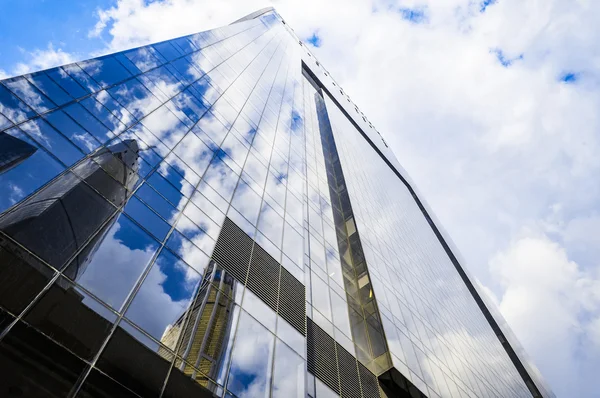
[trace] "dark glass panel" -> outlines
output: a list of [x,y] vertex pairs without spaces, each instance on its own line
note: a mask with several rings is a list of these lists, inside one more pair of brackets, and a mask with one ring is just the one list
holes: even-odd
[[92,369],[85,382],[78,393],[76,397],[89,398],[110,398],[117,397],[128,398],[141,397],[111,378],[96,369]]
[[19,245],[17,245],[11,240],[0,234],[0,306],[6,309],[16,315],[20,314],[31,301],[36,297],[55,275],[55,271],[46,266]]
[[87,360],[92,360],[107,337],[118,316],[98,302],[86,292],[61,277],[44,294],[33,307],[26,313],[24,320],[42,332],[47,336],[58,342],[79,356]]
[[[31,195],[21,202],[10,212],[6,213],[0,217],[0,230],[19,242],[53,266],[59,269],[74,255],[78,252],[102,225],[112,218],[116,209],[71,172],[59,175],[42,189]],[[106,174],[96,166],[96,170],[91,177],[97,173]],[[81,261],[85,262],[79,253]]]
[[0,397],[45,397],[60,398],[67,397],[85,368],[86,364],[64,348],[57,344],[23,322],[19,321],[3,339],[0,343],[0,371],[2,375],[0,379]]
[[170,375],[162,397],[167,398],[212,398],[216,396],[212,394],[217,390],[216,384],[208,380],[204,380],[201,382],[196,382],[187,375],[173,368]]
[[172,359],[172,353],[162,348],[156,342],[155,347],[148,346],[138,339],[139,331],[135,331],[132,327],[123,325],[116,328],[114,333],[95,365],[105,373],[118,382],[143,397],[158,397],[163,387]]

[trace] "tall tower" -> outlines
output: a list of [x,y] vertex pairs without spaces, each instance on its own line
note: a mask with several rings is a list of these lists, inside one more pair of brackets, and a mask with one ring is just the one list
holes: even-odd
[[486,303],[425,202],[379,132],[275,10],[268,8],[253,13],[227,26],[15,78],[0,81],[0,295],[0,375],[0,395],[70,397],[357,397],[554,397],[493,306]]

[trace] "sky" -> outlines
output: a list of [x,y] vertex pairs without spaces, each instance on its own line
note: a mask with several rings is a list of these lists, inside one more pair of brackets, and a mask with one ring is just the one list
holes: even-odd
[[93,0],[82,2],[27,0],[5,0],[0,18],[0,78],[45,68],[221,26],[265,6],[273,6],[304,41],[384,137],[460,251],[465,264],[497,306],[558,397],[597,397],[595,378],[600,368],[600,247],[600,186],[596,180],[600,172],[600,141],[598,113],[600,99],[598,66],[600,62],[600,3],[587,0],[410,0],[398,1],[336,0],[326,1],[191,1]]

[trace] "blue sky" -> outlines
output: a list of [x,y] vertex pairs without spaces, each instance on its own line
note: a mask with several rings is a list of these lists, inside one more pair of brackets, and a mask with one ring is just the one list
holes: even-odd
[[[600,58],[600,5],[595,2],[512,0],[397,0],[334,0],[325,4],[313,0],[299,2],[281,1],[274,5],[299,36],[312,45],[315,54],[385,138],[461,251],[467,265],[499,308],[558,396],[594,397],[597,390],[594,377],[600,367],[600,237],[600,189],[596,179],[600,171],[600,125],[597,63]],[[269,4],[264,1],[187,1],[97,0],[82,2],[15,0],[3,2],[0,18],[0,76],[9,76],[216,27]]]
[[49,44],[68,53],[81,54],[84,58],[92,49],[101,47],[102,43],[99,38],[92,39],[88,38],[88,31],[95,23],[97,18],[94,12],[99,7],[106,7],[113,1],[97,0],[78,2],[26,0],[18,1],[8,0],[2,5],[3,11],[0,16],[0,69],[11,71],[19,63],[32,61],[30,52],[38,50],[46,50]]

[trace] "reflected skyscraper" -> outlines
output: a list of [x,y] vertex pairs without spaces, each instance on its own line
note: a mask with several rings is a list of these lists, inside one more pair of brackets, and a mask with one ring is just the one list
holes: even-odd
[[277,12],[270,8],[255,12],[227,26],[7,80],[0,81],[0,301],[0,375],[0,395],[27,397],[331,397],[554,397],[494,307],[484,300],[447,237],[381,135]]
[[5,133],[0,133],[0,174],[16,166],[34,153],[37,149],[33,146],[17,138]]
[[[235,280],[224,270],[219,268],[215,262],[211,262],[205,273],[202,281],[192,303],[185,313],[180,316],[174,324],[169,326],[161,338],[161,342],[167,347],[177,347],[176,351],[183,360],[178,362],[179,369],[197,381],[203,386],[208,387],[211,380],[216,379],[223,359],[223,354],[227,347],[227,337],[231,332],[235,291]],[[161,346],[159,350],[159,354],[169,353]]]
[[[59,269],[67,265],[67,261],[75,256],[64,274],[74,280],[83,271],[108,230],[118,217],[117,208],[125,203],[128,194],[138,180],[138,158],[139,148],[136,140],[128,140],[102,149],[77,164],[71,170],[58,176],[42,189],[28,197],[12,209],[0,216],[0,230],[37,256]],[[98,196],[93,190],[97,191],[110,201],[112,205],[97,200]]]

